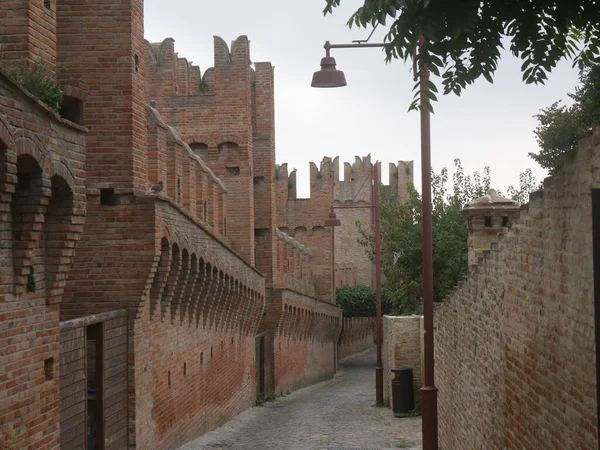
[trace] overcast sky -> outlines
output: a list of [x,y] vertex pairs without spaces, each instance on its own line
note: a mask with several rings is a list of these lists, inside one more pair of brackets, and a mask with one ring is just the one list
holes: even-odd
[[[308,196],[308,161],[321,161],[323,156],[339,156],[341,161],[353,161],[355,155],[372,154],[372,158],[384,161],[383,180],[387,183],[387,163],[402,160],[415,160],[415,183],[420,191],[420,138],[418,113],[406,111],[411,100],[413,82],[408,66],[398,60],[386,65],[381,49],[343,49],[331,50],[339,69],[345,71],[348,87],[334,89],[315,89],[310,87],[312,73],[318,69],[324,42],[343,43],[366,38],[371,31],[346,27],[347,18],[364,2],[360,0],[342,0],[342,6],[326,18],[321,14],[326,0],[220,0],[211,2],[194,0],[145,0],[145,37],[153,43],[168,37],[174,38],[176,51],[199,66],[202,72],[213,65],[213,35],[221,36],[229,44],[240,35],[248,35],[252,62],[271,61],[275,67],[276,133],[277,163],[289,162],[289,168],[298,168],[298,195]],[[493,187],[505,192],[508,184],[518,184],[518,173],[530,167],[540,182],[547,174],[528,156],[528,152],[538,150],[533,131],[536,126],[534,114],[570,93],[577,83],[577,73],[566,60],[551,74],[545,86],[525,85],[521,80],[520,61],[504,52],[493,85],[482,78],[459,98],[453,95],[441,96],[432,119],[432,165],[437,172],[442,166],[452,169],[454,158],[460,158],[466,172],[481,171],[487,165],[491,166]],[[381,42],[386,31],[379,27],[370,42]]]

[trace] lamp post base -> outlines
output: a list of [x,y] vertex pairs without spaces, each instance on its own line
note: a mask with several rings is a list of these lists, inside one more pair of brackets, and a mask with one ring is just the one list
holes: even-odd
[[377,406],[383,406],[384,401],[383,400],[383,367],[377,365],[375,369],[376,373],[376,402]]
[[423,385],[420,390],[421,394],[422,408],[422,422],[423,444],[423,450],[438,450],[438,435],[437,412],[437,396],[438,388],[435,386],[431,386]]

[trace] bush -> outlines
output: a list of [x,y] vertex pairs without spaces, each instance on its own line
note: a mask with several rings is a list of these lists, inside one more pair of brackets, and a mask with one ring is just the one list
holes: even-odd
[[5,73],[13,78],[20,85],[31,94],[36,97],[59,114],[63,96],[63,92],[55,82],[50,74],[48,69],[44,62],[38,61],[31,67],[26,67],[25,65],[16,63],[12,61],[2,61],[0,67]]
[[[337,303],[341,308],[345,317],[374,317],[376,314],[376,288],[362,285],[356,286],[349,286],[336,289],[336,299]],[[390,314],[393,310],[393,306],[389,299],[386,295],[382,295],[382,310],[383,314]],[[385,294],[385,288],[382,293]]]

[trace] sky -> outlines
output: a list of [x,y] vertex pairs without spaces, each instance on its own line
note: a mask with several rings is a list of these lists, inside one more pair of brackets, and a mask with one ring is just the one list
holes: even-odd
[[[318,162],[325,156],[339,156],[341,162],[352,162],[356,156],[372,155],[372,160],[382,160],[383,181],[387,185],[388,163],[400,160],[414,160],[415,184],[420,191],[420,133],[418,112],[406,112],[412,98],[413,80],[409,65],[400,60],[386,63],[382,48],[332,49],[332,56],[336,58],[337,68],[345,72],[348,86],[335,89],[316,89],[310,87],[311,78],[324,54],[323,45],[327,39],[332,43],[347,43],[357,39],[366,39],[371,30],[348,28],[346,22],[353,12],[364,3],[360,0],[343,0],[333,15],[322,16],[325,0],[222,0],[215,1],[180,0],[145,0],[145,37],[151,42],[159,42],[168,37],[174,38],[176,52],[200,67],[202,73],[213,65],[213,35],[220,36],[229,44],[240,35],[247,35],[250,41],[250,55],[253,63],[270,61],[275,66],[275,124],[277,164],[287,162],[290,169],[298,168],[298,195],[307,197],[309,193],[309,161]],[[567,92],[573,92],[579,76],[570,61],[562,61],[550,75],[545,85],[527,85],[521,81],[521,61],[504,51],[492,85],[482,77],[460,96],[440,94],[431,123],[432,167],[436,172],[446,166],[452,174],[453,160],[459,157],[466,172],[483,171],[484,166],[491,166],[492,187],[505,193],[509,185],[518,185],[519,173],[528,168],[532,169],[538,181],[542,181],[547,172],[527,155],[539,149],[533,131],[538,123],[534,115],[557,100],[568,101]],[[379,26],[369,42],[382,42],[386,29]]]

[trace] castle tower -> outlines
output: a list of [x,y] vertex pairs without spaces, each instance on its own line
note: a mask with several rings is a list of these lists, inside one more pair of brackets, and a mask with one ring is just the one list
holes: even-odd
[[462,211],[467,219],[468,235],[468,259],[469,265],[477,264],[478,259],[483,256],[483,252],[490,249],[492,243],[498,242],[500,238],[513,223],[519,219],[520,211],[520,207],[512,200],[499,196],[494,189],[490,189],[487,194],[467,204]]
[[50,71],[54,74],[56,62],[56,20],[57,9],[56,0],[9,0],[3,2],[0,14],[0,22],[8,25],[0,31],[0,53],[3,61],[0,61],[0,68],[7,59],[16,63],[24,63],[30,66],[39,61],[44,62]]

